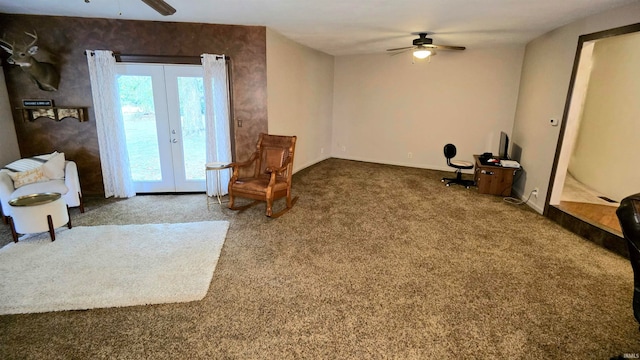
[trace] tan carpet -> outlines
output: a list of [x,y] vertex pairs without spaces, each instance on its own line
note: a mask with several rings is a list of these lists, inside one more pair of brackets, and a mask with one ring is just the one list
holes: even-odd
[[[509,205],[500,198],[441,183],[442,172],[330,159],[295,174],[293,192],[301,198],[291,211],[275,221],[264,216],[264,206],[257,206],[241,214],[213,206],[208,211],[204,195],[139,196],[126,201],[90,200],[86,214],[72,213],[75,226],[86,225],[227,220],[230,226],[208,295],[200,302],[69,312],[0,316],[0,358],[13,359],[31,358],[210,359],[352,358],[357,359],[605,359],[622,353],[640,353],[640,335],[631,310],[633,275],[628,261],[563,229],[524,206]],[[5,225],[0,234],[3,244],[11,240]]]

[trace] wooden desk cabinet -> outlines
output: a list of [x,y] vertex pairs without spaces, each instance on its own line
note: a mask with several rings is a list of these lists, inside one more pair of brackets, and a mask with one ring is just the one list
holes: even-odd
[[478,188],[479,193],[503,196],[510,196],[512,187],[514,174],[519,169],[513,168],[508,168],[491,165],[483,165],[479,159],[479,155],[474,155],[475,163],[475,169],[474,180]]

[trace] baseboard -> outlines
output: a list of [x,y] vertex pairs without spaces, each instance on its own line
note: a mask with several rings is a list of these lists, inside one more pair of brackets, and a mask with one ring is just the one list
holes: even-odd
[[[381,164],[399,166],[415,168],[432,170],[450,172],[455,172],[455,169],[445,165],[430,165],[418,164],[407,162],[383,161],[378,160],[380,159],[373,159],[357,157],[336,156],[334,155],[330,157],[340,159],[358,161],[365,162]],[[473,170],[463,170],[462,172],[466,174],[474,174]]]
[[328,159],[332,157],[330,156],[323,156],[325,157],[321,157],[313,161],[310,161],[302,165],[298,166],[293,170],[293,174],[297,173],[297,172],[302,170],[306,168],[316,164],[320,162]]
[[[538,205],[528,202],[525,204],[540,214],[544,214],[544,208],[540,208]],[[522,201],[526,201],[528,199],[520,193],[521,192],[515,191],[512,187],[512,197],[518,198]]]

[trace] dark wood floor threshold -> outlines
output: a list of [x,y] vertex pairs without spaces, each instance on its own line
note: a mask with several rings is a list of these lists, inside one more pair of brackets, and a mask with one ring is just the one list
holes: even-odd
[[622,236],[622,230],[616,213],[617,207],[606,205],[580,202],[562,201],[556,207],[561,210],[589,222],[594,225],[602,227],[603,229],[613,233],[618,236]]
[[629,255],[625,239],[620,235],[614,233],[605,229],[598,225],[593,223],[588,219],[579,216],[562,210],[556,206],[550,205],[548,209],[547,217],[554,221],[566,229],[615,253],[628,259]]

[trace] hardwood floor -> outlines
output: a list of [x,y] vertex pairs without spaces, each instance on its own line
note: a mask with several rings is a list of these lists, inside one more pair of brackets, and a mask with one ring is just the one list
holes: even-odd
[[567,173],[561,196],[560,203],[556,205],[549,205],[546,215],[551,219],[570,231],[611,251],[627,258],[629,257],[627,242],[624,238],[615,212],[619,204],[576,180],[571,175]]
[[613,232],[617,235],[622,236],[622,231],[615,212],[617,208],[612,206],[589,203],[566,201],[561,201],[558,207],[561,210],[572,214],[595,225],[602,227],[606,230]]
[[617,235],[622,236],[622,232],[615,212],[620,204],[607,198],[598,192],[583,184],[572,176],[567,174],[564,185],[560,203],[557,208],[561,210],[577,217],[591,224],[602,228]]

